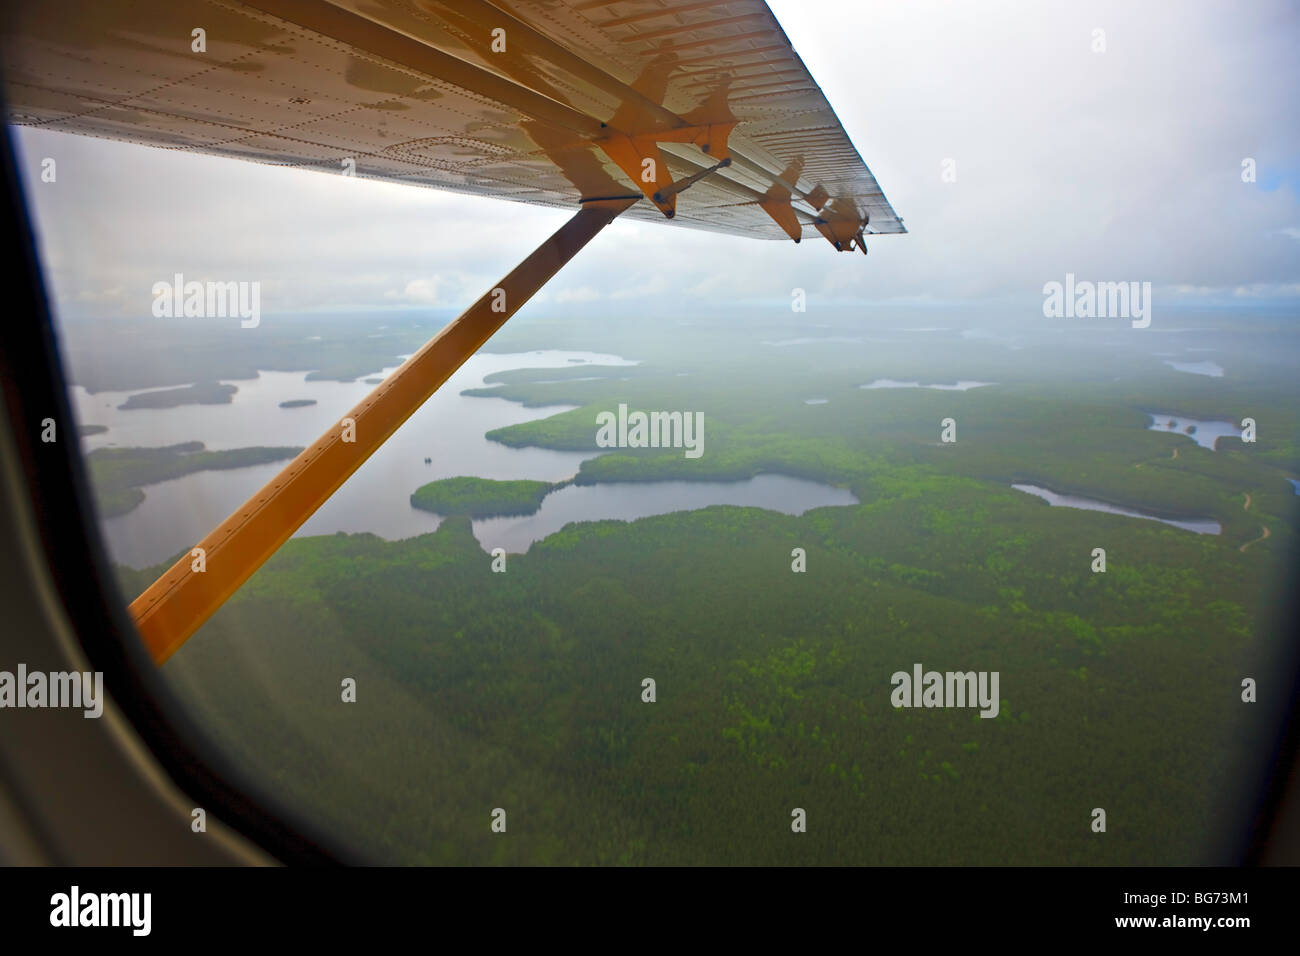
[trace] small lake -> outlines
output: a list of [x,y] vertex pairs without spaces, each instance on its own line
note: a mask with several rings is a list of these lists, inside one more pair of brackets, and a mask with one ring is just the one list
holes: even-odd
[[1224,376],[1224,368],[1217,363],[1211,361],[1191,362],[1179,362],[1165,359],[1165,364],[1181,372],[1219,378]]
[[501,546],[509,553],[524,553],[531,544],[555,532],[572,522],[614,519],[626,521],[679,511],[695,510],[715,505],[749,506],[796,515],[814,508],[858,504],[858,500],[850,491],[810,480],[775,474],[761,474],[742,482],[698,481],[613,482],[588,485],[568,485],[548,495],[537,512],[531,515],[478,519],[473,522],[474,533],[486,552]]
[[1240,438],[1241,428],[1231,421],[1203,420],[1156,412],[1146,412],[1152,421],[1147,430],[1178,434],[1191,439],[1201,446],[1214,451],[1218,439],[1224,437]]
[[1221,524],[1215,519],[1169,519],[1131,509],[1122,508],[1108,503],[1077,496],[1059,494],[1047,489],[1032,485],[1015,483],[1010,486],[1017,490],[1040,497],[1053,506],[1072,508],[1083,510],[1098,511],[1119,515],[1156,521],[1200,534],[1221,534]]
[[923,384],[918,381],[903,381],[888,379],[878,379],[870,383],[859,386],[863,389],[922,388],[951,391],[964,391],[975,388],[995,385],[998,383],[969,380],[960,380],[953,384]]

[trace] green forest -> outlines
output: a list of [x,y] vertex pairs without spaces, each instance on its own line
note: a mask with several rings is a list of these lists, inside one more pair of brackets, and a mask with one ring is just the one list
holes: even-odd
[[[1022,352],[970,342],[928,347],[922,362],[912,343],[784,349],[737,343],[735,330],[700,325],[688,341],[561,324],[510,331],[499,348],[586,347],[640,358],[638,367],[535,369],[494,375],[477,393],[578,408],[492,433],[501,444],[595,451],[595,414],[616,407],[703,410],[707,452],[696,461],[671,450],[605,450],[582,465],[577,482],[739,478],[770,471],[849,487],[861,503],[791,516],[753,508],[715,507],[636,520],[572,523],[496,569],[472,533],[470,516],[540,501],[548,483],[456,479],[412,489],[413,504],[448,515],[436,532],[393,542],[363,533],[292,539],[172,658],[163,673],[254,788],[300,813],[369,860],[445,864],[945,864],[1158,865],[1230,861],[1244,806],[1279,715],[1284,628],[1275,619],[1295,545],[1297,499],[1286,479],[1300,474],[1295,378],[1265,357],[1242,354],[1224,380],[1176,373],[1148,357],[1047,341]],[[996,720],[967,709],[892,708],[890,675],[918,664],[939,671],[998,671],[1001,700]],[[1009,488],[1019,480],[1170,516],[1215,517],[1223,534],[1198,534],[1142,519],[1056,507]],[[1225,420],[1257,419],[1257,442],[1222,439],[1214,452],[1181,435],[1148,431],[1146,409]],[[999,384],[966,392],[860,389],[877,376],[945,381],[970,376]],[[159,568],[118,570],[128,599],[153,580]],[[1258,681],[1258,704],[1242,701],[1242,679]],[[957,442],[940,441],[940,421],[956,420]],[[793,809],[807,811],[807,833],[791,831]],[[506,833],[491,832],[493,809],[507,811]],[[1092,832],[1093,808],[1107,811],[1107,832]],[[356,680],[356,703],[342,702],[343,679]],[[1095,548],[1106,550],[1105,572],[1095,571]]]
[[176,478],[196,471],[232,469],[293,458],[303,450],[296,447],[267,447],[261,446],[215,451],[206,450],[202,442],[192,441],[164,447],[102,447],[89,452],[86,457],[92,486],[100,516],[105,518],[126,513],[139,505],[146,496],[141,487]]
[[532,514],[539,508],[543,498],[558,486],[549,482],[522,480],[506,481],[463,476],[438,480],[419,487],[410,497],[412,506],[445,516],[464,515],[478,517]]
[[229,404],[238,389],[234,385],[212,382],[200,382],[185,387],[145,392],[131,395],[119,408],[128,410],[137,409],[160,409],[192,404]]

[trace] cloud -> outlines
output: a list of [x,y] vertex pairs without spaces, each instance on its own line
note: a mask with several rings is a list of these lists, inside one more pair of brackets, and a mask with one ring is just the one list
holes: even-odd
[[[1294,299],[1300,264],[1290,239],[1300,239],[1300,125],[1292,120],[1300,89],[1300,18],[1286,0],[1188,0],[1175,6],[1103,0],[1086,5],[875,0],[810,4],[802,0],[770,0],[773,10],[912,234],[869,240],[870,256],[836,252],[818,236],[796,245],[723,236],[674,226],[617,221],[564,268],[561,291],[532,303],[532,314],[618,300],[624,309],[673,310],[688,296],[699,305],[733,306],[763,301],[788,305],[791,288],[806,288],[810,300],[975,303],[1039,294],[1043,284],[1068,272],[1100,280],[1135,280],[1223,297],[1238,289],[1269,289]],[[566,220],[566,212],[407,186],[23,129],[16,138],[47,274],[61,308],[108,314],[147,314],[150,284],[177,271],[196,278],[262,280],[267,311],[469,304]],[[58,183],[40,182],[40,159],[58,158]],[[1241,182],[1242,158],[1256,159],[1260,183]],[[1106,29],[1106,53],[1091,52],[1092,30]],[[956,182],[940,178],[945,158],[956,160]]]
[[423,278],[410,280],[401,292],[390,289],[385,294],[385,299],[407,303],[433,306],[446,304],[438,294],[438,288],[442,284],[438,276],[430,278]]

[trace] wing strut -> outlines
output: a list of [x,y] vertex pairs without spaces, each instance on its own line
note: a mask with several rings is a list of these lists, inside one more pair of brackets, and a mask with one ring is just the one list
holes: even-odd
[[604,227],[639,200],[640,196],[585,200],[580,211],[493,288],[423,346],[349,412],[175,564],[129,605],[130,613],[156,665],[165,662],[469,357]]

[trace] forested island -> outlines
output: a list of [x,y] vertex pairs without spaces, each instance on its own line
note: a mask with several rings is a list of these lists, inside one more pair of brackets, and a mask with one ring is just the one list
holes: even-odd
[[317,404],[317,400],[313,399],[297,399],[285,401],[278,404],[280,408],[293,408],[313,406]]
[[193,384],[185,387],[140,393],[129,396],[125,402],[117,407],[121,409],[162,409],[194,404],[230,404],[238,386],[210,382]]
[[202,442],[195,441],[155,448],[97,448],[86,456],[92,486],[101,517],[111,517],[129,512],[144,500],[145,494],[140,487],[180,477],[195,471],[233,469],[296,457],[303,449],[294,447],[269,447],[261,446],[208,452]]
[[545,496],[560,485],[540,481],[522,480],[504,481],[470,477],[455,477],[424,484],[411,495],[411,504],[415,507],[445,516],[466,515],[474,518],[530,514],[536,512]]

